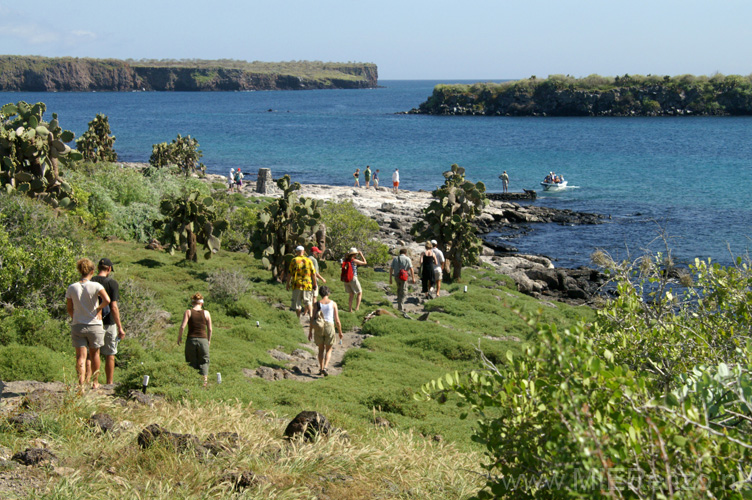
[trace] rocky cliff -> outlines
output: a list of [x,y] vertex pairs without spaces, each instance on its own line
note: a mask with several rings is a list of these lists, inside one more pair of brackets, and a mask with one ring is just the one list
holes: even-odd
[[498,85],[480,84],[470,86],[452,85],[439,85],[425,102],[407,113],[442,115],[527,116],[666,116],[689,115],[752,115],[752,84],[747,80],[739,77],[730,81],[728,77],[715,81],[711,79],[690,83],[677,82],[667,78],[664,82],[649,82],[617,81],[613,88],[599,89],[578,88],[577,83],[567,83],[557,80],[533,81],[529,80]]
[[0,56],[0,91],[121,91],[144,90],[173,91],[293,90],[333,88],[372,88],[377,86],[378,76],[377,67],[372,64],[302,63],[283,63],[276,71],[273,65],[265,64],[262,71],[256,71],[251,63],[238,62],[234,65],[223,62],[201,61],[195,67],[171,64],[160,66],[158,62],[149,64],[129,63],[125,61],[70,58],[51,58],[16,56]]

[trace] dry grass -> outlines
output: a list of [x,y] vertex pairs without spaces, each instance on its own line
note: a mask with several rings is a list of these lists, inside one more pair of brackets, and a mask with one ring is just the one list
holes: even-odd
[[[61,478],[51,472],[48,487],[33,498],[201,499],[205,498],[328,499],[370,499],[414,498],[429,499],[466,498],[482,487],[479,470],[480,455],[473,453],[459,452],[451,444],[437,443],[409,432],[373,429],[364,435],[349,435],[342,433],[310,443],[285,441],[281,436],[290,418],[279,418],[271,414],[257,415],[251,406],[239,403],[205,402],[162,403],[152,408],[130,405],[122,406],[105,397],[68,399],[54,418],[56,425],[41,436],[60,459],[65,472]],[[198,456],[192,452],[179,453],[165,446],[153,446],[145,451],[139,448],[135,438],[143,428],[155,422],[172,432],[193,434],[203,441],[214,432],[236,432],[243,441],[232,451],[213,456]],[[97,412],[110,413],[118,423],[119,430],[113,434],[102,434],[87,427],[86,418]],[[229,474],[250,471],[259,478],[258,483],[241,491],[234,490]],[[15,449],[25,449],[30,435],[4,440]]]

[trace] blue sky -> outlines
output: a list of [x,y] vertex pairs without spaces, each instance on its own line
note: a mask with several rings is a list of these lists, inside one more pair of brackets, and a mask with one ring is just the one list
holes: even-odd
[[637,74],[752,74],[752,3],[748,0],[651,0],[614,1],[568,0],[459,0],[299,1],[216,0],[212,2],[161,0],[129,0],[124,2],[76,0],[68,4],[46,0],[21,1],[0,0],[0,54],[115,58],[232,59],[268,61],[312,60],[373,62],[379,66],[380,79],[503,79],[563,73],[575,76]]

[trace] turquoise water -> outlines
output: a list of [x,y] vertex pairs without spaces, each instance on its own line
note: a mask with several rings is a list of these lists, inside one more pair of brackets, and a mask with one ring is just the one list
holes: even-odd
[[62,125],[79,135],[97,112],[108,114],[116,140],[115,147],[123,161],[148,161],[152,144],[173,139],[179,133],[198,138],[209,172],[224,174],[233,166],[253,173],[260,167],[270,167],[275,177],[287,173],[300,182],[349,184],[354,168],[381,168],[382,179],[388,182],[395,166],[400,169],[402,185],[409,189],[433,189],[443,181],[441,173],[455,162],[466,168],[470,179],[484,181],[491,192],[500,190],[499,172],[508,170],[511,190],[538,189],[540,181],[550,169],[565,175],[571,188],[556,194],[542,193],[537,204],[612,215],[609,223],[598,226],[566,227],[545,224],[507,242],[523,251],[550,255],[562,266],[586,265],[594,248],[604,248],[619,258],[639,254],[643,247],[660,250],[662,243],[653,241],[663,230],[678,261],[690,261],[696,257],[710,257],[725,263],[749,249],[752,232],[752,117],[614,118],[558,118],[438,117],[394,114],[417,106],[430,94],[436,81],[382,81],[380,89],[301,91],[201,93],[4,93],[2,102],[45,101],[49,113],[58,112]]

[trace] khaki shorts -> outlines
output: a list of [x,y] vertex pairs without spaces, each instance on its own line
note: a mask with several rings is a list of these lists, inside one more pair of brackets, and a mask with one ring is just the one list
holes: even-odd
[[96,325],[76,324],[71,327],[72,344],[74,348],[101,348],[104,344],[104,340],[105,332],[102,325]]
[[322,330],[314,329],[314,341],[316,345],[321,346],[321,345],[330,346],[334,344],[335,340],[335,327],[334,323],[325,322]]
[[443,277],[442,270],[440,267],[435,267],[433,271],[434,282],[435,281],[437,282],[442,280],[442,275]]
[[346,292],[356,294],[362,293],[362,288],[359,282],[357,277],[353,277],[353,280],[349,282],[344,282]]
[[108,356],[117,354],[118,341],[117,337],[118,333],[117,325],[104,325],[104,329],[105,333],[104,338],[104,344],[100,351],[102,355]]
[[307,307],[313,303],[313,290],[305,290],[293,289],[292,296],[291,308],[295,310],[301,309],[303,307]]

